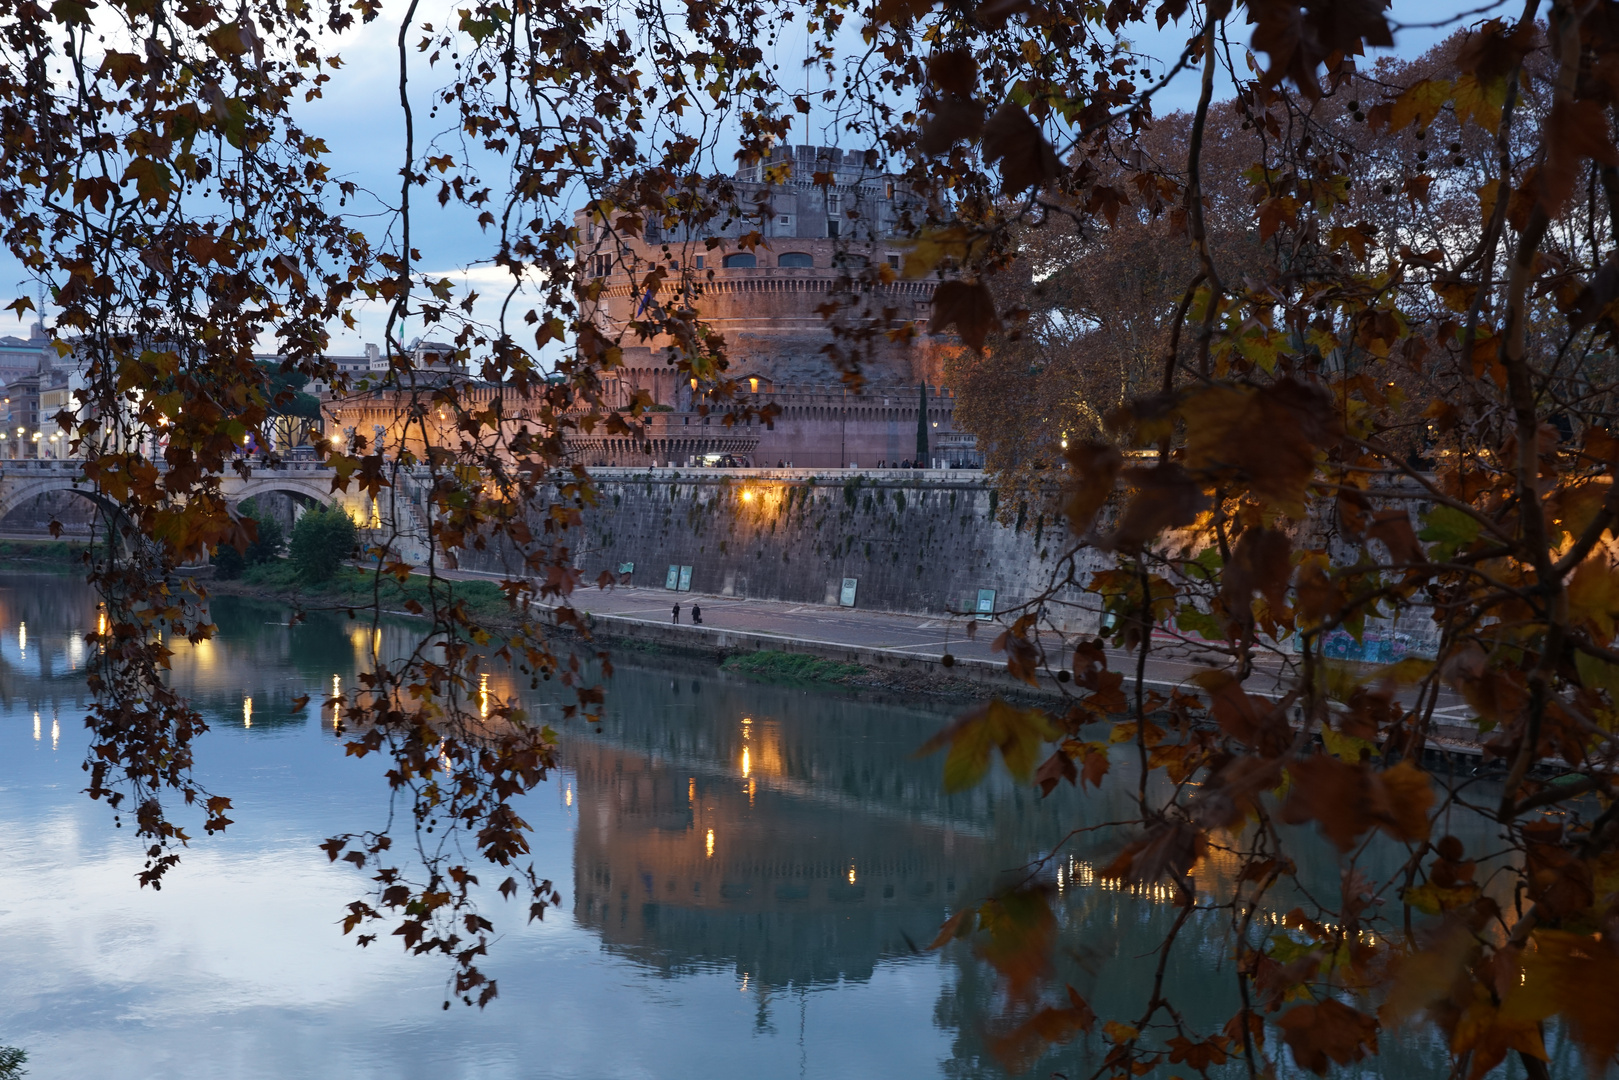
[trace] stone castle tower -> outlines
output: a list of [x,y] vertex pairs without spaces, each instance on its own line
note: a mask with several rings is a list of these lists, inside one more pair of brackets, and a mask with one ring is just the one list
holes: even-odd
[[[611,377],[623,402],[644,389],[659,406],[637,436],[572,435],[568,441],[585,464],[629,466],[719,464],[814,467],[876,466],[917,460],[918,416],[926,384],[928,455],[920,464],[976,465],[972,441],[951,427],[954,396],[937,385],[940,351],[954,346],[923,334],[913,341],[887,332],[911,322],[926,328],[934,283],[901,278],[902,241],[923,208],[891,178],[868,167],[865,154],[822,147],[778,147],[761,164],[741,169],[731,180],[739,206],[756,208],[745,220],[715,221],[710,229],[669,232],[650,222],[636,236],[578,213],[580,273],[600,288],[592,316],[604,335],[622,346],[624,363]],[[689,306],[726,339],[727,371],[752,404],[775,403],[781,410],[772,427],[746,423],[725,426],[723,405],[702,416],[694,389],[672,363],[674,342],[665,336],[642,338],[635,327],[653,307]],[[840,360],[856,362],[867,384],[857,393],[844,385]],[[661,267],[665,279],[656,291],[645,288],[646,275]]]

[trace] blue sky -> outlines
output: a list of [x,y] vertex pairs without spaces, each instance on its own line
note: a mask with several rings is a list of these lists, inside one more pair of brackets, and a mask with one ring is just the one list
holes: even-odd
[[[300,121],[314,134],[324,137],[332,152],[329,161],[334,176],[350,180],[391,200],[398,198],[398,164],[404,130],[397,106],[396,21],[406,6],[398,0],[388,0],[382,19],[349,35],[339,50],[345,62],[319,101],[300,107]],[[476,228],[472,215],[453,206],[440,210],[429,186],[413,195],[415,245],[423,254],[422,270],[440,273],[488,297],[504,276],[486,265],[493,240]],[[1430,23],[1477,7],[1480,0],[1395,0],[1391,14],[1396,23]],[[418,118],[418,131],[436,132],[441,121],[426,121],[429,91],[451,76],[443,65],[432,71],[415,52],[413,104]],[[1133,42],[1139,51],[1165,61],[1179,55],[1187,30],[1172,23],[1161,32],[1152,27]],[[381,341],[382,311],[362,310],[359,329],[335,334],[335,349],[341,352],[360,352],[367,341]],[[1453,29],[1405,28],[1396,33],[1395,55],[1419,56]],[[1157,97],[1159,113],[1193,106],[1196,96],[1196,73],[1186,73]],[[10,257],[0,257],[0,303],[34,289]],[[785,75],[800,62],[803,38],[785,35],[775,57]],[[380,231],[386,220],[378,204],[362,199],[354,209],[375,215],[356,222],[361,228]],[[26,327],[7,312],[0,319],[0,333],[26,333]],[[433,11],[425,5],[418,10],[419,21],[436,21],[449,11]],[[807,125],[811,130],[826,124],[826,116],[812,114]],[[804,141],[802,126],[793,140]]]

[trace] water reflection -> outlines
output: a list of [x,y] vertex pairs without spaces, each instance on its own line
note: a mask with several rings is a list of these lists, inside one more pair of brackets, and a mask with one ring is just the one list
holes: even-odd
[[[994,983],[966,949],[923,950],[953,908],[990,892],[1079,823],[1128,816],[1127,794],[1038,798],[1000,778],[962,795],[941,791],[938,760],[912,756],[943,716],[940,710],[738,682],[684,663],[619,667],[601,732],[563,724],[565,770],[520,809],[535,828],[535,867],[564,885],[565,909],[532,926],[495,902],[502,937],[489,964],[502,993],[487,1013],[439,1010],[444,969],[381,945],[360,952],[333,925],[361,882],[315,848],[328,834],[378,825],[388,812],[377,761],[346,758],[323,706],[375,657],[402,657],[419,641],[411,622],[372,625],[319,614],[293,627],[280,606],[230,599],[211,607],[219,638],[198,647],[175,642],[172,678],[216,728],[198,752],[205,783],[236,801],[230,833],[199,844],[160,895],[134,888],[141,853],[81,791],[84,654],[72,646],[99,618],[93,594],[70,578],[0,578],[0,825],[14,840],[0,890],[0,1040],[30,1047],[32,1076],[440,1077],[1000,1076],[984,1051],[983,1022],[998,1006]],[[1101,888],[1092,871],[1114,842],[1100,834],[1068,852],[1057,873],[1063,920],[1062,976],[1113,1016],[1140,1006],[1152,974],[1139,961],[1168,927],[1173,910],[1150,892]],[[1191,1023],[1209,1025],[1230,1014],[1232,983],[1219,916],[1211,915],[1169,967]],[[1385,1040],[1382,1076],[1437,1075],[1440,1057],[1423,1039]],[[481,712],[511,700],[556,724],[557,703],[494,672],[477,689]],[[1033,1074],[1085,1075],[1099,1064],[1084,1047],[1056,1051]],[[1210,862],[1199,885],[1217,889],[1222,867]],[[1326,852],[1315,874],[1335,874]]]

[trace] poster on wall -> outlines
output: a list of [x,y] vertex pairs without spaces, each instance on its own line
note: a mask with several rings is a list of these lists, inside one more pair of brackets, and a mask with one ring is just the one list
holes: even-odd
[[680,569],[679,565],[669,565],[666,577],[666,589],[675,590],[679,587]]
[[978,592],[976,613],[979,620],[987,620],[991,618],[994,611],[996,591],[991,589],[980,589]]
[[689,565],[679,566],[678,590],[682,592],[690,591],[692,577],[693,567]]
[[846,577],[842,579],[839,602],[842,607],[855,607],[858,579]]

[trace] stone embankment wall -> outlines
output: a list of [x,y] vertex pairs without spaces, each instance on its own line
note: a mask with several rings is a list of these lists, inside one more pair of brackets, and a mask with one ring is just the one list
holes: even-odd
[[[981,590],[994,590],[994,609],[1005,610],[1067,576],[1062,560],[1071,540],[1063,523],[1029,509],[1011,508],[1012,525],[999,524],[997,495],[980,472],[964,470],[784,470],[596,469],[601,503],[584,511],[585,533],[576,543],[577,564],[588,580],[631,563],[635,585],[662,587],[670,567],[691,567],[690,588],[693,592],[832,605],[839,604],[844,579],[856,579],[855,602],[860,608],[938,614],[976,610]],[[1071,586],[1061,590],[1062,611],[1073,630],[1096,628],[1098,599]],[[508,571],[496,552],[462,563],[465,569]],[[1088,562],[1075,570],[1081,580],[1092,566]]]

